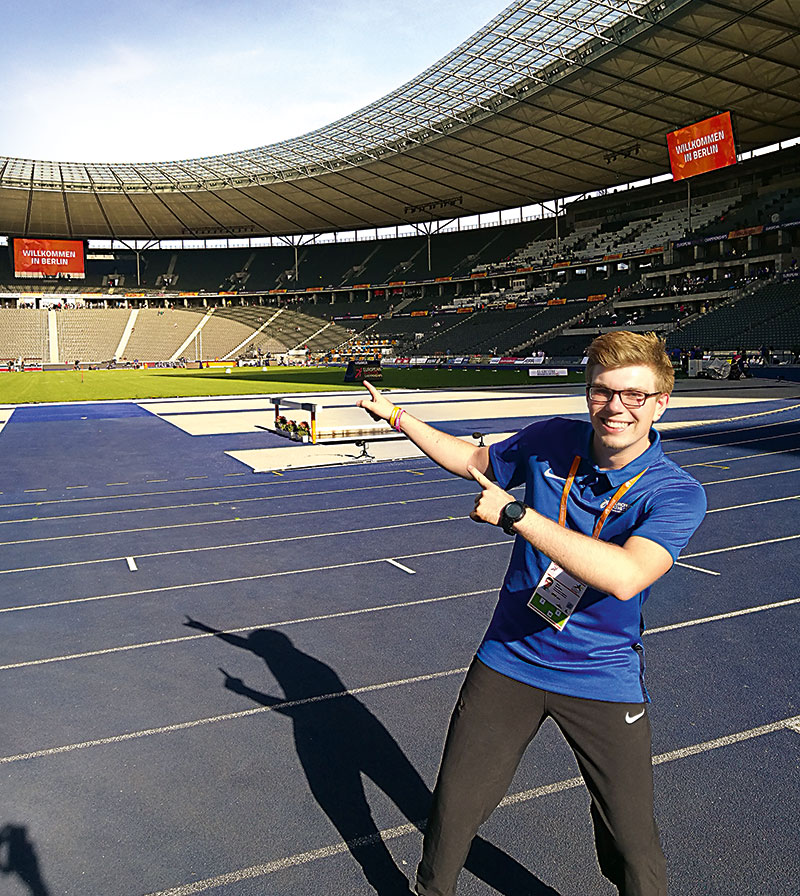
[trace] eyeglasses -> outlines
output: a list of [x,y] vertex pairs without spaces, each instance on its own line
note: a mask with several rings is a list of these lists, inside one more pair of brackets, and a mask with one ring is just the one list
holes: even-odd
[[662,394],[661,392],[647,393],[637,390],[626,389],[624,390],[613,390],[600,386],[589,386],[586,391],[588,400],[597,404],[606,404],[610,403],[615,395],[618,395],[624,407],[633,409],[642,407],[649,398]]

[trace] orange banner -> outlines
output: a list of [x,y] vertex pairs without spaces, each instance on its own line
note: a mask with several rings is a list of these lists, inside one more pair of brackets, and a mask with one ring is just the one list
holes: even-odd
[[79,240],[68,240],[26,239],[13,239],[14,263],[16,277],[37,278],[48,276],[66,275],[70,277],[83,278],[85,274],[84,265],[84,243]]
[[673,178],[676,181],[731,165],[736,164],[737,158],[730,112],[726,112],[667,134],[667,142]]
[[556,298],[548,300],[547,305],[550,306],[558,305],[562,305],[566,304],[566,298]]
[[588,296],[587,299],[588,302],[594,302],[601,301],[607,298],[607,294],[594,294]]

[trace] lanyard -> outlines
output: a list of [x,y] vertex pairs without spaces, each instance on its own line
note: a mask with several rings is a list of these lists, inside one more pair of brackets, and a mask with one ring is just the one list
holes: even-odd
[[[647,467],[634,477],[624,482],[617,490],[607,504],[596,523],[592,534],[592,538],[599,539],[602,528],[613,508],[620,499],[638,480],[646,472]],[[567,501],[581,460],[580,456],[575,455],[570,470],[562,491],[559,514],[559,525],[566,527],[566,521]]]

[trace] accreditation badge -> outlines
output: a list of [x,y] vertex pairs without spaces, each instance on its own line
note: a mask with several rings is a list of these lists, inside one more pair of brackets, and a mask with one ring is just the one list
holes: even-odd
[[555,563],[551,561],[527,605],[554,627],[560,631],[564,628],[587,586],[571,576]]

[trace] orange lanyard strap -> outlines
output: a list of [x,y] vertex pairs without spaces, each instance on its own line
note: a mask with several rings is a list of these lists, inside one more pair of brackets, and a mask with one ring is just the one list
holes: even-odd
[[[596,523],[592,534],[592,538],[599,539],[600,533],[608,517],[617,503],[632,486],[643,476],[647,469],[647,467],[634,477],[623,483],[608,502]],[[562,491],[559,514],[559,525],[566,527],[567,500],[581,460],[580,456],[575,456]]]

